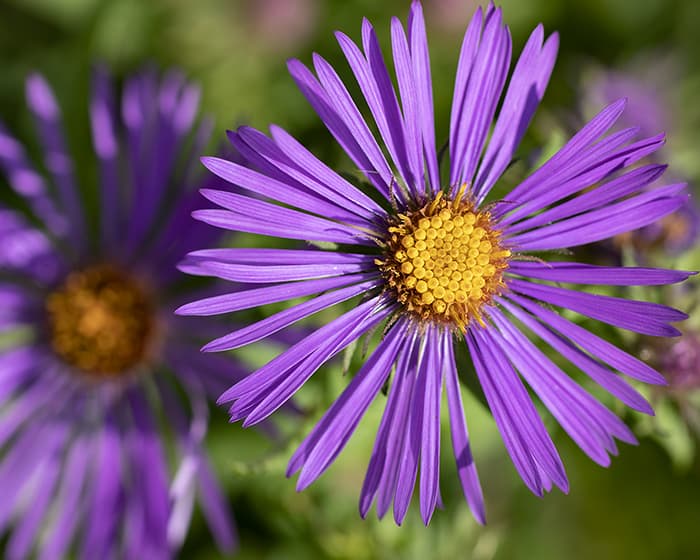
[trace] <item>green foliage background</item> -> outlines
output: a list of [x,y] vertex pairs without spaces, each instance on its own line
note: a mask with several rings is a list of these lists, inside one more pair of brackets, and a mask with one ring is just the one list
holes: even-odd
[[[489,414],[478,400],[465,392],[467,414],[486,499],[489,524],[482,528],[474,524],[461,495],[448,442],[444,441],[442,493],[446,509],[436,514],[429,528],[424,528],[414,507],[402,528],[391,520],[359,519],[356,504],[384,400],[379,397],[341,457],[318,482],[299,495],[283,474],[287,457],[346,383],[340,363],[322,369],[301,393],[299,403],[308,413],[306,417],[277,416],[282,436],[273,442],[260,432],[228,424],[222,411],[215,412],[208,444],[236,515],[241,541],[239,559],[437,559],[470,558],[478,560],[638,559],[697,559],[700,516],[700,467],[693,452],[694,438],[678,418],[672,402],[663,405],[659,421],[645,421],[629,413],[627,419],[641,434],[639,447],[622,446],[620,456],[607,471],[594,464],[546,417],[566,465],[572,486],[569,497],[556,492],[540,500],[530,495],[515,473]],[[346,171],[353,171],[286,73],[285,59],[296,56],[307,62],[315,49],[346,75],[350,75],[331,32],[337,28],[358,39],[363,15],[374,23],[384,47],[388,45],[390,16],[406,17],[409,0],[318,0],[305,37],[278,42],[262,33],[251,16],[251,0],[0,0],[0,116],[23,140],[31,137],[29,117],[24,110],[24,78],[33,69],[44,73],[56,90],[68,129],[68,136],[84,185],[95,179],[86,109],[90,68],[95,61],[106,61],[119,79],[150,61],[160,67],[178,66],[203,86],[203,109],[216,118],[218,139],[226,129],[245,123],[264,128],[274,122],[287,128],[327,162]],[[592,65],[619,66],[632,59],[662,51],[679,59],[679,81],[667,85],[679,98],[669,157],[681,168],[677,175],[699,181],[700,93],[700,3],[693,0],[503,0],[505,17],[513,33],[516,54],[537,22],[561,33],[561,50],[549,90],[527,142],[533,145],[555,146],[579,117],[580,94]],[[439,138],[446,136],[453,77],[463,26],[439,27],[431,17],[431,0],[426,0]],[[197,513],[181,558],[219,558],[201,515]],[[278,349],[257,346],[238,354],[252,365],[264,363]],[[665,264],[700,269],[697,249],[682,257],[666,259]],[[465,0],[453,17],[466,23],[473,5]],[[692,303],[698,298],[696,289],[682,303]]]

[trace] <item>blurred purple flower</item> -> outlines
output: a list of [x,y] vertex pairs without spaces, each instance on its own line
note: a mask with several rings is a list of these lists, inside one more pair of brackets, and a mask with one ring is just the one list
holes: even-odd
[[[384,326],[382,341],[291,458],[287,475],[300,471],[297,488],[301,490],[318,478],[339,455],[371,403],[389,381],[388,398],[360,497],[360,513],[365,516],[376,498],[379,517],[393,507],[395,522],[403,522],[419,475],[420,512],[426,525],[439,502],[440,423],[443,383],[446,389],[454,456],[465,496],[477,520],[484,522],[484,503],[466,427],[453,345],[466,342],[480,383],[515,467],[531,491],[540,496],[555,485],[567,492],[568,482],[562,462],[522,379],[535,392],[574,441],[596,462],[606,466],[617,451],[615,438],[634,444],[634,435],[616,416],[565,373],[529,339],[528,330],[629,407],[651,414],[651,406],[619,373],[647,383],[664,384],[664,378],[645,363],[550,309],[557,306],[630,331],[665,337],[680,334],[671,324],[688,316],[670,307],[560,287],[559,283],[620,286],[669,284],[685,280],[690,273],[648,268],[599,267],[571,262],[545,261],[543,253],[590,243],[654,222],[685,204],[684,185],[649,187],[665,170],[661,165],[634,166],[662,145],[663,136],[639,139],[635,128],[607,134],[624,111],[623,100],[610,105],[575,135],[562,149],[502,199],[489,204],[484,201],[509,165],[546,88],[556,57],[559,38],[536,27],[522,51],[501,104],[511,58],[511,37],[498,8],[478,9],[467,29],[457,70],[449,132],[449,180],[441,180],[435,138],[429,55],[421,3],[412,2],[407,33],[397,18],[391,21],[391,42],[398,87],[396,92],[371,23],[363,21],[361,49],[342,32],[336,35],[375,122],[368,124],[335,69],[318,54],[313,57],[315,74],[296,59],[289,63],[290,72],[306,97],[369,184],[363,190],[330,169],[280,127],[271,127],[271,137],[246,126],[228,134],[233,145],[249,162],[248,167],[218,158],[203,158],[207,169],[246,191],[240,195],[207,188],[201,194],[221,208],[196,211],[196,218],[223,229],[326,243],[324,250],[246,249],[201,250],[191,253],[180,267],[186,272],[261,285],[250,290],[194,302],[179,309],[179,314],[215,315],[321,293],[311,299],[211,342],[206,351],[225,351],[260,340],[316,312],[360,295],[361,301],[225,392],[218,402],[231,403],[230,416],[248,426],[261,422],[287,401],[325,362],[363,335]],[[382,144],[372,132],[376,124]]]
[[208,399],[221,391],[237,365],[221,357],[200,355],[197,337],[211,334],[172,316],[172,309],[194,293],[183,289],[175,265],[193,247],[216,242],[220,236],[190,220],[198,186],[214,186],[216,181],[194,179],[195,157],[210,138],[211,124],[196,121],[200,91],[175,71],[161,78],[149,70],[126,80],[120,106],[108,75],[100,68],[94,74],[89,112],[99,177],[92,189],[99,203],[97,224],[91,223],[90,196],[81,196],[73,163],[65,141],[59,108],[47,82],[37,74],[27,79],[27,101],[35,122],[47,172],[44,176],[30,162],[21,143],[0,126],[0,169],[31,212],[31,220],[14,210],[0,208],[0,299],[3,311],[0,322],[3,333],[19,330],[23,340],[2,347],[0,365],[0,530],[13,524],[5,552],[8,558],[24,558],[35,552],[38,558],[63,558],[73,549],[80,558],[172,558],[185,538],[196,496],[221,549],[232,550],[236,541],[230,514],[202,446],[208,423]]
[[669,389],[683,393],[689,390],[700,389],[700,331],[685,331],[683,337],[658,355],[659,369],[667,378],[669,382]]
[[[667,131],[673,129],[673,122],[668,99],[662,90],[664,79],[644,80],[629,73],[617,70],[606,70],[598,73],[587,93],[591,98],[591,105],[608,104],[618,99],[627,98],[627,106],[625,114],[621,119],[620,126],[636,126],[640,128],[640,134],[647,136],[655,134],[662,130]],[[655,78],[659,74],[654,72]]]

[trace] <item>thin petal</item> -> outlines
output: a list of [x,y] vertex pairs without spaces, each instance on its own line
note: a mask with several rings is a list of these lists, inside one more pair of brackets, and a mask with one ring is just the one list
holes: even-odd
[[483,199],[509,164],[545,92],[556,58],[559,43],[557,33],[552,34],[542,46],[544,29],[539,25],[532,33],[521,54],[512,75],[504,101],[475,182],[475,192],[478,202]]
[[681,321],[687,318],[686,314],[665,305],[600,295],[585,293],[567,289],[511,279],[507,283],[514,291],[554,305],[566,308],[603,322],[640,333],[655,336],[678,336],[681,332],[668,324],[672,322]]
[[524,481],[533,493],[540,496],[551,480],[565,492],[568,488],[568,483],[562,462],[526,390],[489,328],[478,330],[474,328],[468,331],[467,340],[480,382],[512,460]]
[[381,173],[377,172],[366,153],[344,121],[343,115],[338,114],[337,110],[333,105],[332,101],[311,72],[299,60],[292,60],[287,63],[289,71],[299,88],[327,127],[358,168],[388,201],[391,197],[389,187],[383,179]]
[[489,12],[485,19],[483,34],[465,90],[460,112],[461,116],[457,123],[459,133],[455,134],[455,143],[450,145],[451,165],[450,183],[454,189],[465,183],[472,183],[484,146],[488,132],[491,126],[504,85],[510,62],[512,44],[509,30],[502,22],[502,14],[500,8]]
[[580,158],[582,151],[587,149],[615,124],[624,110],[627,101],[623,99],[612,104],[603,110],[570,139],[561,149],[544,164],[534,172],[524,181],[510,192],[507,200],[497,206],[493,213],[498,217],[511,211],[515,202],[519,202],[521,198],[552,177],[557,176]]
[[371,322],[373,317],[380,320],[393,311],[393,306],[383,306],[379,298],[373,298],[328,323],[294,345],[261,368],[223,393],[218,400],[218,404],[223,404],[248,394],[263,393],[278,382],[281,374],[300,362],[307,356],[317,350],[320,344],[327,339],[330,333],[346,328],[354,328],[359,324]]
[[44,154],[46,167],[52,175],[58,190],[59,199],[69,222],[71,239],[77,243],[81,243],[84,235],[85,227],[83,211],[74,174],[72,160],[68,152],[63,132],[59,108],[50,86],[43,77],[37,74],[32,74],[27,80],[26,87],[27,103],[34,116]]
[[457,469],[463,491],[471,511],[478,523],[485,524],[485,510],[483,494],[474,460],[472,455],[467,426],[462,400],[454,354],[452,337],[443,337],[443,358],[446,362],[446,388],[450,421],[452,444],[457,465]]
[[652,384],[663,385],[667,383],[664,377],[652,368],[637,358],[623,351],[616,346],[541,305],[537,304],[530,299],[513,294],[509,294],[508,298],[514,301],[586,351],[625,374],[640,381]]
[[499,303],[507,309],[562,356],[567,359],[602,387],[629,406],[644,413],[653,415],[653,409],[646,399],[620,377],[580,350],[560,335],[555,333],[523,311],[503,299],[498,299]]
[[412,358],[417,345],[418,331],[414,329],[398,352],[395,372],[384,413],[377,434],[362,489],[359,506],[361,517],[365,517],[370,508],[375,495],[379,492],[377,503],[377,513],[380,518],[386,513],[393,497],[396,486],[397,468],[401,459],[400,452],[403,446],[403,440],[414,379]]
[[434,327],[427,332],[428,343],[428,366],[426,378],[423,407],[420,479],[419,485],[420,491],[420,506],[421,514],[424,524],[428,525],[436,506],[439,494],[440,434],[440,406],[445,365],[445,357],[440,352],[443,337],[451,337],[451,332]]
[[377,273],[367,273],[365,274],[347,274],[337,277],[325,278],[292,283],[287,282],[275,285],[229,293],[204,299],[181,306],[175,312],[180,315],[192,315],[207,316],[227,313],[292,299],[339,288],[375,277]]
[[653,285],[663,285],[681,282],[695,274],[694,272],[672,270],[668,269],[633,267],[610,267],[571,262],[546,262],[524,261],[512,261],[509,265],[508,272],[526,277],[550,281],[592,285],[634,286]]
[[330,464],[340,452],[349,439],[364,413],[386,380],[406,331],[406,326],[399,324],[393,327],[356,375],[342,394],[333,404],[301,445],[290,461],[290,465],[301,458],[303,466],[297,482],[297,489],[301,490],[313,482]]

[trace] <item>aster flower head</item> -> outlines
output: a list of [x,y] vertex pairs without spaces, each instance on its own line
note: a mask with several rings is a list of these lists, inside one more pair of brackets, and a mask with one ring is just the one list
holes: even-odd
[[[58,104],[47,82],[37,74],[27,80],[27,102],[36,124],[47,173],[42,175],[28,158],[23,147],[4,127],[0,128],[0,167],[11,188],[23,199],[31,215],[0,207],[0,297],[3,309],[0,325],[3,333],[16,333],[0,350],[0,476],[3,498],[0,507],[0,529],[10,532],[5,552],[8,558],[62,558],[72,550],[80,558],[171,558],[184,540],[196,497],[221,548],[230,549],[235,541],[229,512],[202,447],[208,421],[207,399],[222,391],[224,375],[230,380],[231,362],[218,356],[202,357],[190,325],[171,315],[184,296],[175,265],[193,247],[218,240],[218,233],[188,219],[198,196],[193,188],[194,157],[210,138],[210,123],[196,120],[199,90],[174,71],[161,78],[149,70],[126,80],[119,110],[109,75],[100,68],[94,74],[90,113],[93,144],[98,166],[97,192],[100,208],[95,232],[88,220],[88,205],[76,182],[74,165],[66,146]],[[195,183],[200,186],[217,184],[211,178]]]
[[[615,439],[634,443],[632,432],[608,409],[555,364],[530,338],[535,336],[628,406],[651,414],[651,407],[620,374],[649,383],[664,383],[663,377],[643,362],[550,308],[563,308],[624,329],[659,336],[678,335],[671,323],[687,316],[667,306],[596,294],[558,284],[655,285],[683,281],[690,273],[644,268],[609,268],[549,259],[546,253],[600,240],[650,223],[679,208],[685,201],[682,184],[647,189],[665,170],[661,165],[632,166],[662,145],[664,136],[637,139],[637,128],[607,134],[624,110],[624,99],[606,108],[549,160],[499,201],[486,198],[507,168],[546,88],[556,57],[558,35],[545,36],[541,25],[533,31],[509,78],[512,39],[498,8],[477,9],[466,31],[456,72],[448,145],[449,164],[443,177],[436,144],[428,44],[420,2],[412,3],[406,31],[398,19],[391,20],[391,43],[397,92],[371,23],[363,21],[361,47],[341,32],[336,35],[363,98],[355,100],[332,66],[317,54],[313,58],[314,73],[296,59],[288,64],[295,82],[364,177],[357,185],[331,170],[284,130],[271,126],[271,137],[247,127],[230,133],[230,140],[250,164],[244,166],[212,157],[202,161],[215,174],[246,190],[244,195],[205,189],[203,196],[222,208],[195,212],[196,218],[221,228],[281,238],[324,242],[321,249],[235,249],[194,251],[180,267],[187,272],[257,285],[248,289],[185,305],[179,313],[198,315],[224,313],[304,296],[313,298],[211,342],[205,349],[220,352],[256,341],[322,309],[359,296],[359,303],[223,393],[219,402],[230,404],[231,418],[251,425],[265,419],[292,396],[322,365],[361,336],[381,326],[383,339],[291,458],[287,474],[299,473],[297,488],[302,490],[318,478],[341,452],[370,404],[389,382],[388,396],[360,498],[360,513],[365,516],[375,500],[380,517],[392,507],[396,522],[402,523],[418,479],[421,517],[427,524],[439,501],[440,411],[444,388],[458,474],[467,500],[477,520],[484,522],[483,498],[468,435],[455,358],[455,345],[466,343],[481,387],[515,466],[527,486],[538,496],[554,487],[569,489],[564,467],[526,387],[530,387],[574,441],[595,461],[606,466],[617,449]],[[364,117],[357,102],[365,103],[373,123]]]

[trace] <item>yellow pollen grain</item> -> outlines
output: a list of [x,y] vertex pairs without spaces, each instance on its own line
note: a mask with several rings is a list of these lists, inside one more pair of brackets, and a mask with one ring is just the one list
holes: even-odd
[[502,244],[500,231],[494,228],[490,214],[486,211],[478,211],[465,193],[464,185],[454,200],[449,200],[441,193],[422,207],[399,216],[388,226],[390,236],[386,244],[387,249],[383,259],[377,261],[387,280],[387,288],[393,291],[406,310],[423,320],[447,324],[463,330],[474,319],[481,322],[481,308],[504,289],[503,274],[511,254]]

